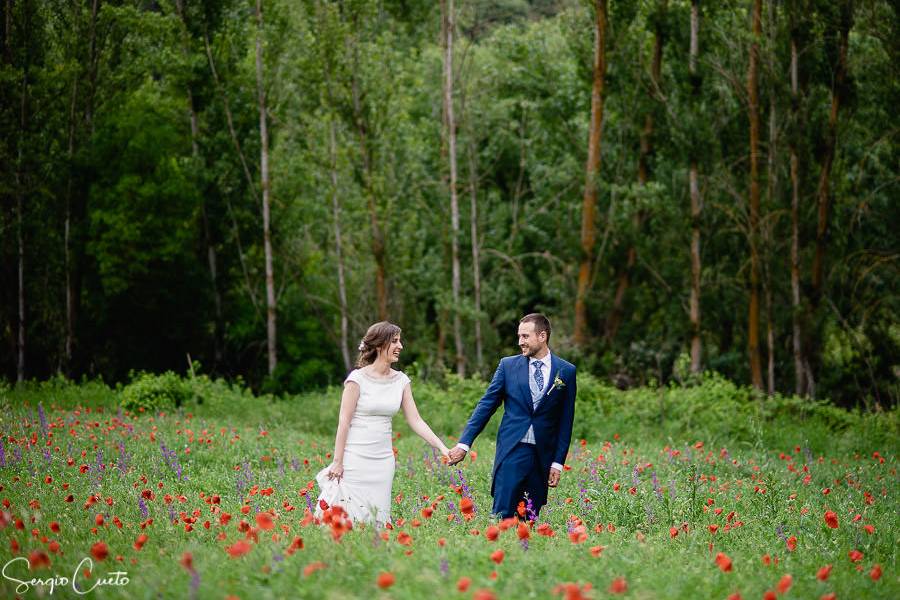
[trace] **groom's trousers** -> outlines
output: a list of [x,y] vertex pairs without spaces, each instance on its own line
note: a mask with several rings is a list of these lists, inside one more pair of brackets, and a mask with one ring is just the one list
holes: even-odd
[[496,471],[494,485],[494,502],[492,512],[506,518],[516,515],[519,502],[531,500],[533,513],[537,514],[547,500],[549,472],[545,473],[541,468],[535,445],[519,442],[506,456]]

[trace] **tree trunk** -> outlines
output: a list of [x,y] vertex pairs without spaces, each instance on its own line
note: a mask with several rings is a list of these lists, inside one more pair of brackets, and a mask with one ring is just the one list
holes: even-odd
[[791,198],[791,239],[790,262],[792,317],[792,343],[795,373],[795,393],[800,397],[807,392],[805,365],[806,361],[803,350],[803,338],[801,316],[800,258],[799,255],[800,241],[799,237],[800,169],[796,138],[799,134],[800,102],[798,79],[798,54],[796,25],[792,22],[790,48],[790,70],[792,113],[794,125],[789,146],[790,154]]
[[257,24],[256,49],[256,70],[260,135],[260,173],[262,196],[262,206],[267,304],[267,329],[268,371],[269,375],[273,374],[277,365],[276,334],[276,302],[274,286],[273,263],[270,230],[270,191],[269,168],[269,144],[267,126],[267,117],[263,71],[263,50],[262,45],[263,27],[262,0],[257,0],[256,7]]
[[[612,309],[607,319],[605,335],[608,342],[612,342],[615,338],[623,316],[625,295],[630,285],[631,274],[636,261],[636,244],[632,240],[626,253],[626,266],[620,271]],[[667,0],[661,0],[655,22],[653,52],[651,66],[651,86],[648,94],[652,100],[656,100],[661,78],[661,66],[663,43],[662,17],[667,5]],[[654,122],[652,109],[645,116],[643,129],[640,136],[637,180],[642,188],[649,179],[650,173],[649,160],[653,153],[653,140]],[[633,216],[634,234],[638,236],[646,216],[643,211],[636,211]]]
[[453,9],[453,0],[442,0],[441,4],[443,20],[442,27],[444,34],[444,87],[443,92],[445,123],[448,147],[451,226],[451,280],[453,307],[453,330],[456,354],[455,359],[457,375],[465,377],[465,357],[462,336],[460,310],[460,290],[461,286],[460,275],[459,244],[460,222],[457,189],[456,124],[453,103],[453,36],[454,28]]
[[[201,201],[201,213],[205,244],[207,251],[207,262],[210,274],[210,282],[214,303],[214,324],[213,339],[214,361],[213,367],[214,371],[223,360],[223,320],[221,295],[218,289],[217,272],[217,254],[212,238],[206,205],[205,194]],[[199,136],[199,119],[196,111],[193,94],[190,84],[187,85],[187,105],[189,113],[192,148],[192,154],[195,164],[199,165],[200,155],[198,140]],[[182,50],[185,60],[189,59],[190,53],[188,25],[184,11],[183,0],[176,0],[176,9],[183,27],[182,34]]]
[[758,80],[759,42],[761,35],[761,0],[754,0],[752,15],[752,28],[753,40],[751,44],[747,83],[748,93],[748,110],[750,126],[750,149],[749,216],[748,234],[750,251],[750,289],[748,319],[748,349],[750,364],[752,386],[763,390],[759,343],[759,313],[760,261],[758,244],[759,238],[759,217],[760,199],[758,157],[759,132],[760,126],[758,99]]
[[483,343],[481,327],[481,284],[480,261],[480,245],[478,233],[477,168],[474,142],[470,136],[468,158],[469,162],[470,192],[470,229],[473,272],[474,310],[475,315],[474,324],[476,367],[480,373],[484,365],[483,356]]
[[[773,314],[773,294],[771,276],[769,267],[772,244],[772,221],[766,221],[763,230],[764,257],[763,282],[766,317],[767,347],[767,388],[769,396],[775,394],[775,336]],[[769,109],[769,132],[767,162],[768,201],[773,210],[777,205],[778,185],[777,160],[777,148],[778,144],[776,92],[774,83],[770,86]],[[776,72],[775,57],[776,27],[776,13],[775,0],[767,0],[767,25],[769,72],[773,77]]]
[[379,221],[378,208],[374,186],[373,166],[368,147],[368,135],[365,118],[363,111],[357,71],[359,67],[358,52],[358,46],[354,43],[354,64],[351,82],[351,88],[354,116],[360,148],[360,153],[362,161],[364,186],[368,208],[371,232],[371,247],[373,258],[375,262],[375,280],[376,300],[379,319],[385,321],[389,319],[386,283],[385,252],[385,242]]
[[[700,373],[702,369],[701,317],[700,309],[701,287],[700,226],[701,204],[699,185],[698,160],[693,149],[689,165],[689,188],[691,208],[691,276],[690,315],[692,336],[691,343],[691,373]],[[697,61],[699,54],[699,0],[691,0],[689,70],[692,88],[693,105],[699,106],[700,80],[697,73]]]
[[337,148],[334,116],[329,117],[329,156],[332,193],[332,210],[335,244],[340,312],[340,325],[341,329],[340,346],[345,369],[348,373],[352,367],[348,341],[349,334],[348,319],[348,310],[345,279],[342,240],[342,235],[340,215],[341,210],[338,191],[337,156]]
[[[23,175],[24,163],[24,149],[26,144],[28,77],[28,58],[26,50],[25,64],[23,68],[21,87],[19,134],[15,175],[15,183],[17,222],[17,238],[18,260],[17,264],[18,302],[17,361],[17,382],[21,383],[25,380],[26,358],[26,311],[24,282],[25,258],[24,221],[25,183]],[[29,31],[27,14],[25,32]]]
[[[229,102],[218,75],[211,49],[208,33],[204,31],[204,42],[208,63],[216,90],[222,103],[231,140],[241,164],[244,176],[255,203],[260,201],[255,182],[250,172],[247,160],[242,148],[235,129]],[[232,221],[233,229],[237,244],[239,260],[244,278],[245,286],[252,304],[258,315],[261,318],[258,298],[251,283],[245,257],[240,239],[240,232],[229,201],[226,195],[226,202]]]
[[604,81],[606,69],[605,43],[606,39],[607,11],[606,0],[595,0],[595,31],[591,115],[585,185],[582,207],[581,242],[581,257],[578,276],[573,338],[576,346],[584,348],[588,340],[586,300],[590,285],[596,235],[595,217],[597,201],[597,182],[599,175],[604,96]]
[[848,38],[852,20],[849,6],[845,2],[841,10],[839,53],[839,60],[832,87],[832,101],[824,147],[821,171],[817,191],[817,211],[818,219],[816,237],[816,248],[812,271],[810,299],[814,310],[818,308],[823,293],[824,281],[824,263],[827,241],[830,194],[830,176],[836,149],[837,134],[836,129],[841,100],[846,83],[847,69]]
[[64,262],[66,286],[66,330],[63,373],[72,378],[72,367],[75,339],[75,290],[74,286],[71,233],[72,229],[72,196],[76,122],[76,112],[78,85],[79,78],[77,74],[73,78],[70,100],[68,134],[68,147],[67,151],[68,169],[66,187],[66,204],[64,228]]

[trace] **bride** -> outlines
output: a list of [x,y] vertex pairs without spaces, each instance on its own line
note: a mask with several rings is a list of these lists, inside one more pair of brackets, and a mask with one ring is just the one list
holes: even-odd
[[448,457],[448,449],[421,417],[414,402],[409,378],[402,372],[391,368],[391,364],[398,361],[402,346],[399,327],[389,322],[379,322],[370,326],[360,345],[356,368],[346,377],[342,396],[332,464],[319,472],[316,477],[321,492],[316,505],[316,516],[321,517],[325,508],[339,504],[353,522],[372,521],[380,525],[390,522],[391,489],[395,468],[392,440],[391,418],[401,407],[411,429],[444,456]]

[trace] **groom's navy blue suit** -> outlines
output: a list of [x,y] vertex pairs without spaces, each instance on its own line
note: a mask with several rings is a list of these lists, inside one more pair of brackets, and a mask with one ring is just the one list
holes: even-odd
[[[574,417],[576,389],[576,367],[551,352],[550,379],[535,408],[529,380],[531,375],[528,356],[522,355],[510,356],[502,359],[484,395],[475,408],[459,440],[462,445],[470,446],[502,402],[504,406],[504,414],[498,431],[491,492],[494,498],[493,513],[506,517],[513,516],[525,492],[532,501],[532,509],[536,514],[547,501],[549,471],[552,463],[564,464],[570,443]],[[521,442],[529,427],[533,427],[535,445]]]

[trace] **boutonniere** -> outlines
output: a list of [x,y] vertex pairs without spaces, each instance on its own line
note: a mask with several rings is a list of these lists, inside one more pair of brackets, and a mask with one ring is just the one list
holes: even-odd
[[566,385],[560,377],[558,373],[557,373],[553,382],[553,384],[547,393],[548,395],[555,389],[563,389]]

